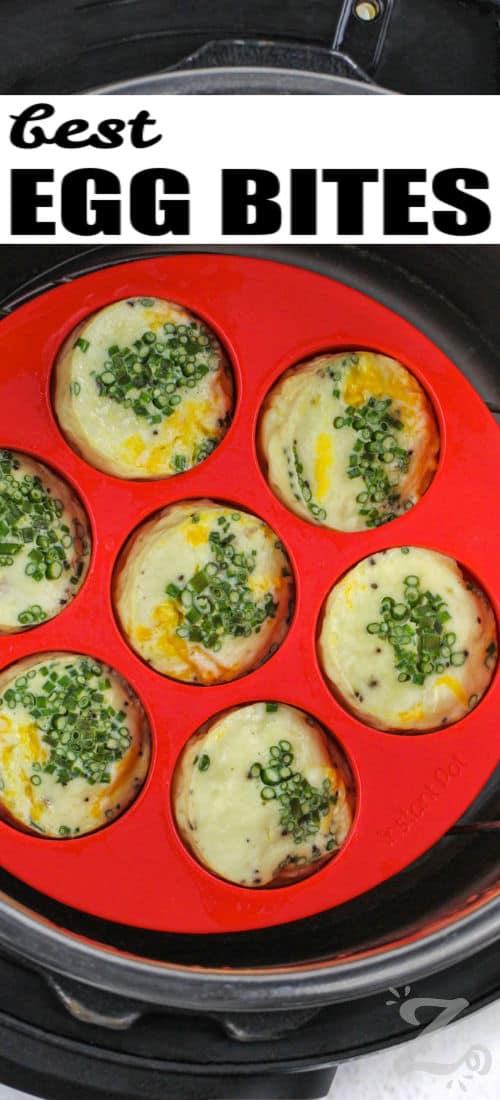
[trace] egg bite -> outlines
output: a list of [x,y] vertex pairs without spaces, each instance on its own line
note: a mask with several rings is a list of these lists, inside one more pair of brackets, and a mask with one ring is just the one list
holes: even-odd
[[208,456],[221,441],[230,423],[233,406],[233,382],[232,373],[221,345],[208,327],[180,305],[163,299],[133,297],[108,305],[80,323],[64,343],[56,360],[53,393],[55,411],[61,428],[69,443],[85,460],[98,469],[121,478],[166,478],[190,469]]
[[19,632],[55,617],[77,593],[85,578],[88,569],[91,543],[88,521],[79,500],[67,484],[49,468],[27,455],[6,449],[0,451],[0,634]]
[[366,351],[318,356],[286,372],[266,398],[259,425],[258,444],[261,461],[272,491],[291,511],[311,522],[342,531],[358,531],[379,526],[397,517],[416,504],[428,487],[436,469],[439,452],[439,433],[430,401],[416,378],[399,362],[386,356]]
[[46,837],[65,839],[77,837],[97,830],[121,814],[135,798],[147,774],[150,757],[150,737],[148,724],[141,704],[130,688],[116,672],[92,658],[71,653],[52,653],[24,659],[0,674],[0,815],[11,824]]
[[348,709],[363,721],[381,730],[424,731],[448,726],[462,718],[477,705],[491,681],[497,660],[497,634],[495,618],[487,596],[453,559],[425,548],[403,547],[382,551],[362,560],[337,583],[327,598],[319,631],[318,646],[320,661],[332,689]]
[[311,873],[338,851],[349,833],[353,815],[352,787],[347,765],[332,740],[315,720],[296,708],[277,702],[260,702],[234,708],[207,722],[187,744],[177,763],[173,785],[173,811],[181,838],[197,860],[211,872],[238,885],[252,887],[287,885]]
[[141,527],[131,538],[120,558],[114,580],[114,605],[124,635],[134,650],[156,670],[167,676],[190,683],[215,684],[226,682],[249,672],[265,661],[278,647],[286,633],[291,614],[294,589],[293,577],[285,550],[276,535],[264,522],[254,515],[206,499],[171,505]]

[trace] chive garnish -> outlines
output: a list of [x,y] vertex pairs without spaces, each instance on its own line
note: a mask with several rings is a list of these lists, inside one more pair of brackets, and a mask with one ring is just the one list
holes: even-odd
[[18,614],[18,622],[22,625],[34,625],[43,622],[47,619],[47,615],[40,605],[33,605],[24,611],[23,611]]
[[453,648],[458,638],[454,631],[443,632],[443,625],[452,618],[447,605],[442,597],[429,591],[421,592],[419,576],[409,575],[404,578],[403,599],[399,602],[388,596],[383,597],[380,604],[381,620],[368,623],[366,629],[369,634],[374,634],[391,645],[394,651],[395,669],[398,681],[402,683],[410,681],[421,686],[432,673],[442,673],[447,666],[461,667],[467,659],[466,651]]
[[[216,341],[201,322],[193,321],[184,324],[164,323],[161,331],[146,330],[131,346],[113,345],[109,347],[101,369],[93,376],[99,397],[112,401],[132,411],[136,416],[150,425],[159,424],[170,417],[188,394],[199,387],[206,375],[219,369],[220,363]],[[190,454],[176,453],[171,464],[175,472],[180,472],[202,461],[218,445],[228,421],[222,420],[219,433],[195,445]],[[154,303],[148,299],[139,299],[142,305]]]
[[80,336],[75,342],[73,346],[74,348],[78,348],[80,350],[85,354],[90,346],[90,342],[86,339]]
[[370,528],[379,526],[395,518],[400,513],[412,506],[413,500],[401,501],[398,485],[401,477],[407,473],[410,465],[410,452],[399,445],[395,434],[404,427],[402,420],[389,411],[392,404],[392,398],[371,398],[361,407],[346,406],[342,416],[336,416],[333,421],[333,427],[338,430],[348,428],[355,432],[356,438],[350,454],[347,474],[350,479],[362,478],[365,488],[357,495],[356,500],[359,505],[358,514],[363,517],[365,527]]
[[199,759],[198,764],[198,770],[203,772],[209,769],[210,763],[210,757],[206,754],[202,754]]
[[[111,777],[109,767],[123,757],[132,743],[124,711],[117,711],[106,696],[112,686],[103,665],[86,657],[67,661],[53,661],[18,678],[8,687],[0,701],[0,705],[6,705],[14,711],[19,706],[26,710],[41,732],[41,739],[50,752],[44,764],[32,763],[31,783],[35,786],[41,785],[43,774],[52,775],[57,783],[66,786],[72,779],[83,778],[91,785],[109,781]],[[31,685],[27,691],[28,677]]]
[[[265,765],[255,762],[251,767],[248,774],[250,778],[258,779],[261,784],[261,798],[264,802],[277,799],[280,804],[279,824],[292,838],[295,844],[301,844],[317,834],[321,828],[322,819],[329,813],[330,809],[338,800],[338,792],[333,792],[329,778],[324,779],[321,787],[313,787],[301,772],[293,771],[294,753],[290,741],[282,741],[270,747],[268,761]],[[326,850],[331,851],[327,842]]]
[[[58,579],[63,573],[72,570],[67,557],[76,552],[83,556],[87,551],[83,528],[77,520],[73,521],[73,534],[66,523],[61,522],[64,512],[62,500],[54,498],[38,476],[22,472],[21,461],[11,452],[0,449],[0,567],[8,567],[14,564],[14,559],[24,550],[28,551],[25,572],[35,582]],[[29,615],[26,622],[19,616],[19,622],[23,625],[43,620],[30,614],[44,614],[38,604],[19,615]]]
[[182,587],[171,582],[165,587],[165,592],[174,602],[182,619],[176,629],[177,636],[199,644],[215,652],[221,649],[224,636],[246,637],[259,632],[265,620],[275,616],[278,605],[274,600],[272,592],[268,592],[259,600],[255,599],[248,581],[255,569],[255,554],[238,552],[233,516],[224,514],[218,517],[209,534],[210,557],[203,568],[197,570]]
[[287,461],[289,482],[293,493],[296,500],[302,500],[313,517],[317,522],[321,522],[326,519],[326,510],[314,501],[309,481],[304,478],[304,467],[298,453],[297,442],[295,439],[291,449],[284,448]]

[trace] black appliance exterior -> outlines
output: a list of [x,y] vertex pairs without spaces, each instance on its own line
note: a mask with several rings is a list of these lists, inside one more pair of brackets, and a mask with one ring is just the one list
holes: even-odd
[[[380,15],[373,23],[359,19],[353,11],[357,0],[237,0],[214,0],[209,6],[201,0],[167,0],[34,0],[20,4],[15,0],[2,0],[2,33],[3,47],[1,91],[31,95],[71,93],[141,77],[184,64],[184,60],[209,42],[223,43],[233,39],[275,42],[266,64],[283,66],[306,75],[322,71],[334,76],[350,76],[350,61],[359,66],[371,80],[397,92],[424,94],[484,94],[499,91],[495,0],[378,0]],[[250,51],[245,64],[251,66],[256,62]],[[341,55],[326,56],[332,48]]]
[[[385,1006],[383,965],[375,992],[362,996],[354,983],[330,1005],[328,987],[315,999],[269,981],[257,1013],[247,1013],[229,995],[225,1011],[207,1003],[205,1012],[185,1012],[102,991],[98,966],[77,983],[66,977],[35,963],[20,936],[6,949],[5,930],[1,929],[4,953],[0,960],[0,1076],[5,1082],[51,1098],[157,1097],[173,1094],[181,1100],[221,1100],[225,1097],[312,1097],[325,1095],[337,1062],[409,1037],[402,1020]],[[415,864],[378,889],[335,912],[262,933],[202,939],[198,937],[139,937],[132,930],[99,922],[65,909],[0,873],[0,890],[58,925],[126,951],[141,951],[185,965],[270,967],[309,957],[319,958],[390,940],[396,924],[410,935],[413,927],[438,920],[452,903],[459,908],[473,891],[492,898],[499,877],[500,831],[475,828],[474,823],[500,820],[500,775],[494,776],[459,825]],[[500,278],[500,247],[405,246],[286,248],[225,249],[295,263],[347,281],[403,313],[457,360],[495,412],[500,412],[500,322],[496,308]],[[30,296],[88,270],[144,254],[140,248],[3,247],[0,275],[0,311],[8,312]],[[494,938],[500,933],[500,914],[495,910],[486,927],[479,916],[474,953],[442,971],[438,957],[425,957],[425,943],[415,974],[434,974],[417,978],[419,995],[448,996],[458,989],[475,1008],[500,992],[500,959]],[[409,972],[403,969],[386,980],[405,983]],[[461,940],[459,927],[450,936]],[[448,888],[443,897],[443,874]]]

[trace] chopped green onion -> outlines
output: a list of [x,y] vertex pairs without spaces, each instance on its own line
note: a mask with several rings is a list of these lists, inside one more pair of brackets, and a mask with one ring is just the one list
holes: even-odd
[[[217,342],[201,322],[193,321],[187,324],[167,324],[163,326],[164,334],[161,340],[154,331],[147,330],[130,346],[111,345],[108,349],[101,370],[94,373],[94,380],[99,398],[114,402],[131,411],[134,416],[150,425],[154,425],[168,419],[193,388],[201,386],[206,375],[221,370],[221,358]],[[175,454],[170,464],[175,472],[181,472],[203,461],[219,443],[227,427],[228,417],[218,422],[218,429],[213,436],[195,441],[190,454]]]
[[[165,593],[175,600],[181,619],[175,630],[177,636],[199,644],[214,652],[220,651],[224,636],[247,637],[259,631],[264,621],[275,616],[278,605],[271,590],[260,599],[256,599],[248,581],[255,568],[255,558],[253,552],[247,555],[237,550],[236,533],[233,529],[234,520],[231,513],[225,512],[218,516],[209,533],[208,544],[211,557],[202,568],[198,568],[182,587],[171,582],[166,586]],[[281,549],[285,563],[287,558]]]
[[85,354],[90,346],[90,342],[83,337],[79,337],[74,343],[73,348],[78,348]]
[[[38,583],[44,579],[55,580],[71,570],[71,559],[77,551],[79,556],[77,582],[83,571],[83,556],[87,551],[82,525],[74,521],[72,536],[69,526],[61,521],[64,516],[64,506],[61,500],[54,498],[39,476],[25,473],[17,457],[10,451],[0,450],[0,566],[7,567],[13,565],[16,558],[24,553],[27,559],[24,569],[26,576]],[[34,612],[29,608],[20,612],[18,619],[21,625],[32,625],[47,617],[36,604]]]
[[[263,802],[275,800],[279,801],[279,826],[291,835],[295,844],[303,844],[321,832],[322,822],[338,799],[338,792],[333,792],[330,779],[325,777],[320,788],[315,787],[299,772],[293,772],[291,767],[294,757],[290,741],[282,740],[276,745],[271,746],[269,752],[269,761],[263,766],[257,763],[253,764],[248,773],[249,777],[260,781],[261,785],[260,795]],[[326,851],[332,851],[335,844],[334,838],[330,838],[325,847]]]
[[391,645],[394,651],[395,672],[399,683],[411,681],[415,684],[422,685],[429,674],[442,672],[447,663],[457,667],[463,664],[466,659],[466,652],[452,649],[458,637],[454,631],[442,633],[442,623],[451,618],[443,598],[429,591],[421,592],[419,576],[411,575],[404,578],[404,601],[396,602],[393,597],[385,596],[380,603],[381,621],[368,623],[366,629],[368,633],[377,634]]

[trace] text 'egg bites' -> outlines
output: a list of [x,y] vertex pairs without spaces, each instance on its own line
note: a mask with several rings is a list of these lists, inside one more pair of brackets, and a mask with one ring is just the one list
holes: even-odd
[[147,774],[150,757],[150,737],[148,724],[140,701],[117,673],[89,657],[65,653],[54,653],[25,659],[0,674],[0,813],[10,823],[47,837],[70,838],[92,832],[119,816],[135,798]]
[[348,769],[330,740],[317,722],[301,711],[284,704],[262,702],[235,708],[207,723],[187,744],[176,767],[173,790],[173,809],[180,835],[192,854],[210,871],[232,882],[246,886],[286,885],[310,873],[333,855],[344,842],[351,827],[353,812]]
[[195,466],[212,452],[226,433],[233,410],[233,377],[223,349],[212,332],[197,318],[177,304],[157,298],[130,298],[105,307],[81,323],[66,340],[55,363],[54,406],[62,430],[71,446],[91,464],[104,472],[123,478],[166,478]]
[[453,559],[423,548],[405,547],[382,551],[362,560],[337,583],[326,600],[318,641],[320,661],[332,688],[344,704],[362,720],[380,729],[408,731],[430,730],[452,724],[468,713],[479,701],[491,681],[496,663],[497,637],[495,618],[487,596],[463,572]]
[[79,501],[68,485],[55,473],[28,455],[8,450],[0,450],[0,634],[18,632],[55,617],[76,594],[85,578],[90,558],[90,535],[87,519]]
[[290,618],[294,593],[294,582],[287,556],[275,533],[261,520],[253,515],[207,500],[198,500],[171,506],[140,528],[125,547],[115,575],[114,590],[115,608],[123,631],[132,648],[155,669],[163,674],[189,683],[214,684],[226,682],[254,669],[273,653],[285,636]]
[[260,422],[258,445],[271,489],[288,508],[303,518],[337,530],[356,531],[378,526],[395,518],[413,506],[427,489],[436,469],[439,450],[439,434],[431,405],[419,382],[400,363],[386,356],[365,351],[318,356],[290,370],[280,379],[266,399]]

